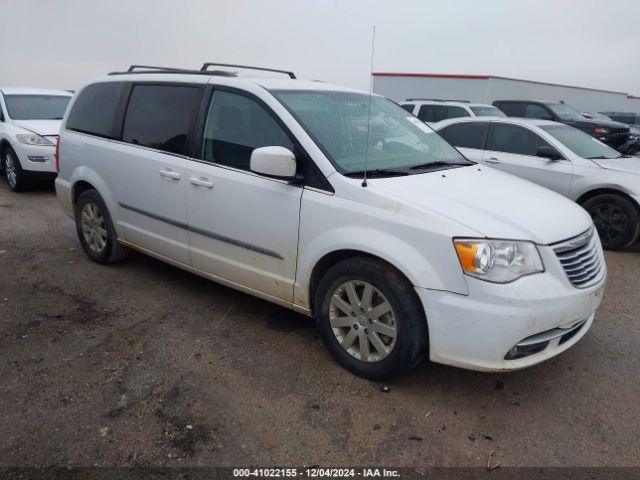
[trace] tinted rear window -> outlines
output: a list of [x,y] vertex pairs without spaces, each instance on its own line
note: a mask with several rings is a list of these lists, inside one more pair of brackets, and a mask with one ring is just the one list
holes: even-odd
[[495,105],[508,116],[514,117],[518,117],[523,115],[524,108],[524,104],[515,102],[500,102]]
[[113,131],[114,118],[125,83],[119,82],[110,82],[90,85],[83,89],[74,103],[68,117],[66,125],[67,129],[96,135],[109,138],[115,138]]
[[201,93],[201,88],[196,86],[158,85],[135,85],[132,91],[129,101],[124,122],[122,140],[129,143],[140,145],[172,153],[181,154],[187,154],[187,139],[195,113],[200,101]]
[[457,147],[480,149],[484,149],[486,136],[489,124],[482,122],[469,122],[467,123],[453,124],[437,132],[451,144]]
[[422,105],[419,110],[418,116],[421,121],[426,122],[437,122],[442,120],[447,117],[447,106],[441,105]]

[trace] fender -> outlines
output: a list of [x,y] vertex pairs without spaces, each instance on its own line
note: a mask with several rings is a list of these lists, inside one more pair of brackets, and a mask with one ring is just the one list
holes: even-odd
[[[310,305],[309,288],[313,269],[323,257],[331,253],[342,250],[354,250],[381,258],[395,267],[415,286],[429,289],[450,291],[468,296],[468,289],[451,241],[442,237],[441,241],[446,243],[452,254],[447,258],[439,258],[439,268],[422,252],[402,238],[384,231],[356,226],[342,226],[324,232],[314,237],[299,254],[294,289],[294,304],[308,310]],[[451,272],[460,271],[456,281],[451,281]],[[433,246],[435,251],[443,251],[442,245]],[[438,270],[448,273],[448,281]]]
[[[119,207],[115,201],[111,190],[94,169],[85,165],[83,165],[74,169],[70,177],[70,182],[71,187],[70,194],[70,199],[73,199],[75,193],[75,189],[78,182],[84,181],[92,185],[102,197],[112,218]],[[114,227],[119,238],[125,238],[121,235],[124,233],[119,230],[118,223],[114,221]]]

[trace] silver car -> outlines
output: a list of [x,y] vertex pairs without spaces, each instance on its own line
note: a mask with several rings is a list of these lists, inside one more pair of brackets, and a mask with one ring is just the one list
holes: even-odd
[[575,201],[586,209],[592,217],[597,228],[604,248],[615,250],[629,246],[637,240],[640,230],[640,158],[623,155],[582,131],[560,123],[536,119],[484,117],[478,118],[451,119],[441,122],[437,127],[438,133],[470,159],[539,184]]

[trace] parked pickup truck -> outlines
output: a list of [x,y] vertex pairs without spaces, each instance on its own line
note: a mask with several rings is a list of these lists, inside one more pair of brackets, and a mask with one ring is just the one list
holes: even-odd
[[596,119],[589,119],[569,105],[562,102],[549,102],[522,100],[497,100],[492,103],[510,117],[521,117],[555,121],[577,128],[624,154],[630,153],[631,142],[629,126],[621,123]]

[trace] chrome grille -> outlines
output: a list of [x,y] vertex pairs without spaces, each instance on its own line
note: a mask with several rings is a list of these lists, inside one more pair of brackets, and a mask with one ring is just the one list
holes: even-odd
[[553,248],[571,284],[577,288],[587,288],[599,282],[605,274],[606,269],[601,247],[595,229],[592,227],[586,232],[578,236],[554,245]]

